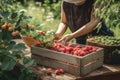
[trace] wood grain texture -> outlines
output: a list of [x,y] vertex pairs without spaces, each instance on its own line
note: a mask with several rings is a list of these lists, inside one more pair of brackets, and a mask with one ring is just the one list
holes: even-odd
[[61,68],[65,70],[67,72],[74,75],[78,76],[82,76],[86,75],[91,72],[100,67],[103,65],[103,49],[101,48],[95,52],[82,57],[78,56],[75,56],[59,52],[46,49],[33,46],[31,48],[32,58],[37,61],[38,64],[41,65],[54,68]]

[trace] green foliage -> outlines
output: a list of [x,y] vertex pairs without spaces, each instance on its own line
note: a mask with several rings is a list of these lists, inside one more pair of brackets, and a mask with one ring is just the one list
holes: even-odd
[[[96,15],[99,16],[104,20],[108,27],[114,29],[116,27],[120,27],[120,22],[119,24],[120,20],[120,14],[119,16],[120,12],[120,1],[118,0],[101,0],[103,1],[99,0],[96,0],[95,7],[95,12]],[[99,7],[97,6],[102,6],[103,8],[101,10],[97,8],[96,7]]]
[[40,34],[38,34],[34,37],[35,39],[40,41],[40,44],[35,45],[38,46],[46,48],[52,48],[53,46],[53,41],[55,38],[55,32],[54,31],[50,31],[44,32],[44,33],[43,35],[43,31],[37,32]]
[[41,6],[45,8],[45,15],[48,15],[49,12],[53,12],[55,20],[56,19],[60,19],[60,15],[61,7],[60,8],[61,4],[62,1],[60,0],[56,3],[54,3],[50,4],[50,0],[44,0],[44,4]]
[[[21,27],[26,25],[30,22],[31,16],[26,16],[25,12],[27,11],[23,9],[20,10],[18,6],[19,4],[14,0],[3,0],[1,1],[0,2],[0,9],[1,7],[0,12],[0,27],[1,25],[0,30],[0,35],[2,39],[6,40],[10,40],[16,36],[13,36],[12,34],[13,32],[18,31],[20,32],[22,28]],[[5,25],[6,27],[7,28],[3,30],[2,27],[2,25]],[[12,31],[9,30],[9,27],[12,27]],[[18,33],[17,37],[19,35]]]
[[52,4],[52,9],[54,16],[55,19],[60,19],[61,15],[60,17],[61,9],[61,2],[63,1],[60,1],[57,3]]
[[[6,79],[4,80],[16,80],[16,79],[12,79],[16,77],[16,76],[12,77],[10,76],[13,75],[17,75],[17,76],[17,80],[33,80],[35,79],[35,75],[32,70],[31,67],[36,65],[36,63],[30,58],[25,56],[23,52],[26,48],[24,44],[23,43],[19,43],[17,44],[16,42],[12,41],[3,41],[5,42],[1,42],[0,45],[0,64],[1,62],[0,68],[0,72],[3,73],[1,77],[0,78],[2,77]],[[16,69],[21,70],[16,74],[6,74],[6,72],[14,71],[14,69],[17,65],[18,68]],[[12,78],[10,79],[9,78],[7,79],[7,77],[11,77]]]
[[[29,23],[29,19],[31,18],[30,16],[26,16],[24,10],[18,10],[20,9],[16,6],[18,5],[16,1],[14,0],[0,0],[0,80],[33,80],[35,79],[35,75],[32,69],[31,68],[31,67],[36,65],[36,63],[30,58],[25,56],[24,51],[26,48],[26,46],[22,43],[17,43],[14,41],[12,41],[13,37],[17,34],[19,33],[15,33],[13,36],[13,32],[19,31],[20,32],[22,28],[21,29],[21,25],[23,28],[23,25],[27,25]],[[10,27],[11,29],[11,30],[9,29]]]
[[120,57],[120,50],[116,49],[112,52],[112,54],[119,55]]
[[[0,9],[1,7],[0,12],[0,16],[4,21],[4,22],[8,23],[12,23],[12,24],[16,23],[16,26],[19,26],[17,25],[19,21],[21,21],[22,18],[27,18],[24,14],[25,10],[19,10],[18,4],[19,5],[15,0],[3,0],[1,1],[0,2]],[[26,22],[25,20],[24,22]],[[14,7],[13,8],[13,6],[14,6]]]

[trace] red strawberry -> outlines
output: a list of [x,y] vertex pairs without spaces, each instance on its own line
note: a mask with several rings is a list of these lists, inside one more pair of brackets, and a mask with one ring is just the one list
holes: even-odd
[[61,73],[59,69],[57,69],[56,71],[55,69],[55,74],[58,75]]
[[46,70],[51,71],[52,71],[52,68],[49,68]]
[[52,74],[52,68],[48,68],[47,70],[47,74],[50,75]]
[[80,54],[80,56],[82,56],[86,55],[85,51],[81,51]]
[[59,69],[60,71],[60,73],[64,74],[64,70],[63,69]]
[[77,45],[76,48],[81,48],[81,46],[79,45]]
[[74,53],[72,54],[77,55],[80,53],[77,51],[78,50],[74,51]]
[[72,44],[68,44],[68,47],[72,47],[73,45]]
[[60,51],[64,53],[66,52],[66,49],[64,48],[60,48]]
[[48,71],[47,72],[48,75],[52,75],[52,72]]

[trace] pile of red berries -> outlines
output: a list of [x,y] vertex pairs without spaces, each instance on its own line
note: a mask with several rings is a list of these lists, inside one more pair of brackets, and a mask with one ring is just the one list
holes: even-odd
[[[57,75],[64,74],[64,70],[62,69],[57,69],[53,72]],[[52,68],[48,68],[47,70],[47,74],[50,75],[52,75],[53,71],[53,69]]]
[[57,51],[68,54],[79,56],[84,56],[93,52],[97,51],[99,49],[97,47],[86,45],[88,46],[82,47],[80,45],[74,46],[71,44],[69,44],[66,46],[59,43],[55,43],[54,42],[53,47],[51,50]]

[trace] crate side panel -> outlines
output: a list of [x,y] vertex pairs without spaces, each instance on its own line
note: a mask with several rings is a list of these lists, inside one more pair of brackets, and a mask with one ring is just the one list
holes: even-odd
[[61,53],[59,52],[46,49],[35,47],[31,47],[31,53],[34,54],[39,55],[45,57],[52,58],[53,59],[60,60],[74,64],[80,65],[80,57],[76,57],[72,55],[68,54]]
[[101,47],[99,50],[93,53],[89,54],[82,58],[81,59],[81,66],[83,66],[89,63],[90,62],[91,62],[100,58],[104,56],[103,51],[103,49]]
[[80,71],[82,76],[86,75],[91,72],[95,70],[103,65],[103,57],[99,58],[98,60],[94,61],[89,64],[88,64],[85,66],[80,68]]
[[60,68],[64,69],[64,71],[77,76],[80,76],[80,67],[67,64],[68,63],[62,63],[58,61],[45,57],[44,57],[37,55],[32,55],[32,58],[40,65],[53,68],[55,69],[59,69]]

